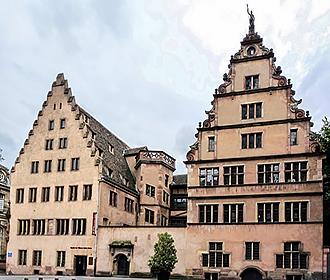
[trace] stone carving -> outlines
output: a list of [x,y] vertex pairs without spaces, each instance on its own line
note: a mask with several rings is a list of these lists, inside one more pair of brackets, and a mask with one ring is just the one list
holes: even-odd
[[272,66],[273,70],[272,78],[278,81],[278,86],[284,86],[288,84],[288,81],[286,77],[281,75],[282,73],[281,65],[276,67],[274,62],[276,61],[276,57],[275,59],[274,57]]
[[212,101],[211,104],[213,105],[211,110],[207,111],[204,112],[208,115],[208,117],[205,121],[204,119],[203,125],[203,128],[207,128],[211,127],[211,122],[215,120],[215,108],[214,101]]
[[217,92],[217,93],[221,94],[226,93],[226,87],[230,85],[232,82],[230,75],[229,76],[226,72],[223,76],[223,79],[224,83],[223,83],[218,87]]
[[196,151],[198,151],[199,145],[198,139],[194,144],[190,146],[190,150],[187,154],[186,157],[188,161],[194,161],[195,159]]
[[254,25],[255,20],[255,16],[253,14],[252,9],[250,13],[248,5],[247,3],[247,12],[249,16],[249,34],[254,34],[255,32],[255,23]]

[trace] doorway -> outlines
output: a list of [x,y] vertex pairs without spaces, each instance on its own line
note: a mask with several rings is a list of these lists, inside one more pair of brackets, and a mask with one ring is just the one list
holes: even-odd
[[117,267],[118,269],[117,274],[120,275],[129,275],[129,264],[128,260],[126,256],[122,254],[121,254],[117,256]]
[[242,272],[241,275],[241,279],[244,280],[263,280],[262,275],[257,269],[253,268],[248,268]]
[[87,265],[87,256],[75,255],[75,261],[74,265],[75,269],[75,275],[78,276],[84,276],[86,275]]

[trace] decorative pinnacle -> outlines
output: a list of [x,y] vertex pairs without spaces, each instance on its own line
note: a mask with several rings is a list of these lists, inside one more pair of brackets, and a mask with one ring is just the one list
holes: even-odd
[[247,12],[249,16],[249,34],[254,34],[255,32],[255,26],[254,22],[255,20],[255,16],[253,14],[252,9],[250,13],[248,5],[247,3]]

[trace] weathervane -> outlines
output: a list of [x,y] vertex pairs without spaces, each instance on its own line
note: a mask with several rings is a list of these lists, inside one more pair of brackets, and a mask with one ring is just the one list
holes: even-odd
[[249,34],[254,34],[255,32],[255,26],[254,24],[255,18],[253,14],[252,9],[250,13],[248,5],[247,3],[247,12],[250,17],[249,18]]

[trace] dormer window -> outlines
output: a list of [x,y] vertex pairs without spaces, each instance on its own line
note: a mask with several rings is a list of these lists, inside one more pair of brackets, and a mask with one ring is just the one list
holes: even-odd
[[113,147],[110,143],[109,146],[109,152],[112,154],[114,154],[114,145]]
[[254,75],[250,76],[246,76],[245,79],[245,89],[248,90],[255,89],[259,88],[259,75]]

